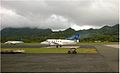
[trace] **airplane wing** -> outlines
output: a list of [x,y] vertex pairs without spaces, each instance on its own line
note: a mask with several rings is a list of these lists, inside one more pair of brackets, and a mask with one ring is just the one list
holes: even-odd
[[62,45],[62,43],[55,42],[51,42],[50,45]]

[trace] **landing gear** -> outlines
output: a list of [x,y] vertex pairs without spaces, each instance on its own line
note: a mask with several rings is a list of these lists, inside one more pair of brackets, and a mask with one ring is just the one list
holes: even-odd
[[58,48],[58,45],[55,47]]
[[63,46],[61,45],[56,45],[56,48],[61,47]]
[[62,45],[59,46],[62,47]]

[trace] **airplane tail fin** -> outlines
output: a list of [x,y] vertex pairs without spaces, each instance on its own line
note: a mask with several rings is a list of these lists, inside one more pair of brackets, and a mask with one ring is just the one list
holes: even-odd
[[79,40],[80,38],[80,34],[77,34],[73,36],[69,38],[67,39],[69,40]]

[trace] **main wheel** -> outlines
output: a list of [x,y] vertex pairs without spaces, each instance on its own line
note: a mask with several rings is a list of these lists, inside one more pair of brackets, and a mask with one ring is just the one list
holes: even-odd
[[58,45],[55,47],[58,48]]
[[62,45],[59,46],[62,47]]

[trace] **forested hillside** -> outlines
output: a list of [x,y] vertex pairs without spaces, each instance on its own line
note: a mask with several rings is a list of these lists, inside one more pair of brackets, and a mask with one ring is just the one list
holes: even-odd
[[80,37],[80,41],[86,42],[93,41],[103,41],[118,42],[119,40],[119,24],[117,24],[113,26],[105,26],[99,29],[93,29],[91,28],[87,30],[83,30],[75,31],[74,29],[70,28],[67,29],[63,31],[54,32],[50,29],[45,29],[29,28],[5,28],[1,30],[1,42],[5,42],[9,40],[21,40],[25,42],[40,42],[45,40],[49,38],[54,38],[59,39],[57,38],[64,39],[65,39],[75,34],[80,34],[81,38]]

